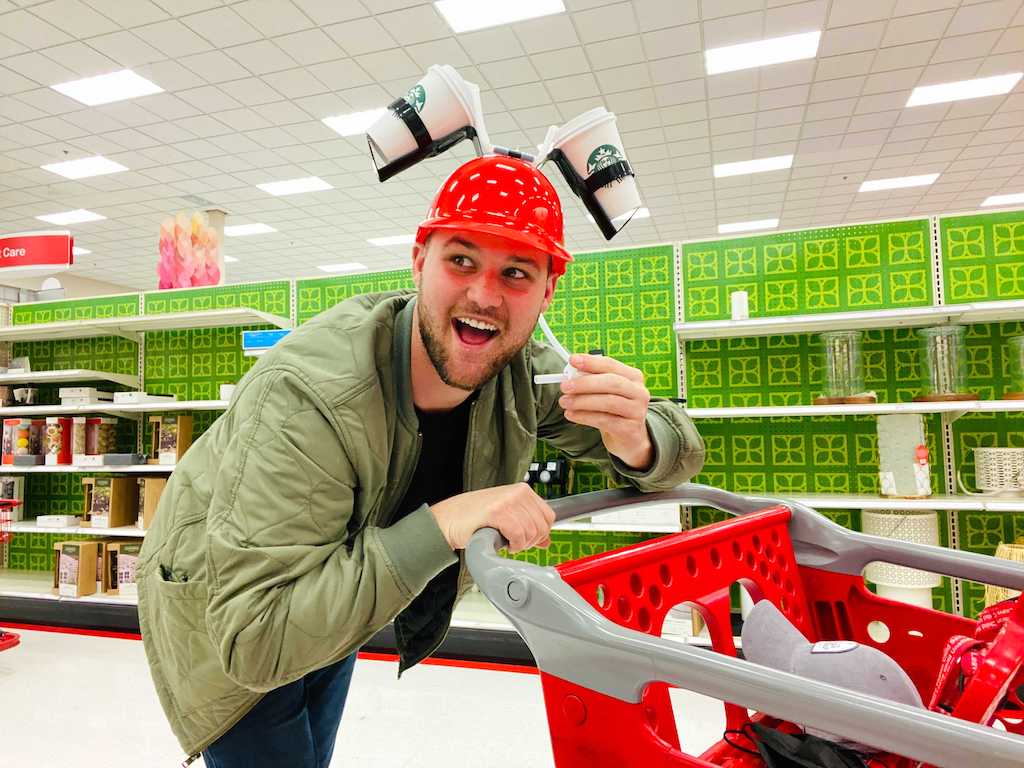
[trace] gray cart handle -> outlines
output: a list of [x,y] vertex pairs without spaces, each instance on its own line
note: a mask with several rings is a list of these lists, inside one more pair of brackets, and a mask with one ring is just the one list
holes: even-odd
[[[592,608],[554,569],[503,558],[496,553],[507,544],[495,529],[478,530],[466,548],[466,563],[480,589],[520,632],[543,672],[623,701],[637,704],[648,684],[660,681],[880,748],[946,768],[988,764],[1024,768],[1024,737],[786,673],[703,649],[682,645],[617,625]],[[646,494],[623,489],[583,494],[550,502],[559,521],[624,506],[670,502],[713,507],[739,516],[782,503],[793,511],[789,530],[798,563],[845,574],[858,574],[869,561],[880,560],[1024,590],[1024,568],[980,555],[896,541],[848,531],[802,504],[760,497],[745,497],[703,485],[685,484],[671,491]]]

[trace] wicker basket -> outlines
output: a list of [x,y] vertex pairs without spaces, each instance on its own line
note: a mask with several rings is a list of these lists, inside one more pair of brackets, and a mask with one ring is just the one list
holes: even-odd
[[[998,558],[1024,564],[1024,545],[1019,538],[1018,543],[1000,543],[997,547],[995,555]],[[985,603],[987,607],[1020,594],[1020,592],[1002,587],[990,585],[985,585]]]
[[975,482],[978,489],[984,493],[1001,494],[1019,494],[1024,492],[1024,448],[1009,448],[975,447]]

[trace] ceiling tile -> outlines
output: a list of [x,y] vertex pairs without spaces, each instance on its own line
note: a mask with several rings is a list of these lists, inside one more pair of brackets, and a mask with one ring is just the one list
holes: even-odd
[[120,68],[116,62],[92,48],[80,42],[73,42],[43,50],[44,55],[56,62],[79,78],[84,78],[116,70]]
[[757,112],[758,94],[745,94],[731,97],[708,100],[709,114],[713,118]]
[[809,99],[811,102],[830,101],[858,96],[862,93],[863,86],[867,78],[862,76],[858,76],[821,82],[817,82],[812,86]]
[[76,79],[75,73],[67,69],[51,59],[39,53],[31,52],[8,58],[4,60],[4,65],[9,69],[25,77],[29,78],[39,85],[47,86]]
[[881,49],[877,53],[872,68],[872,72],[883,72],[915,66],[922,66],[928,64],[937,45],[937,41],[925,41],[925,42]]
[[6,67],[0,66],[0,93],[5,94],[14,94],[33,90],[38,88],[38,83]]
[[407,45],[449,37],[453,33],[433,5],[422,5],[390,13],[379,15],[376,18],[400,45]]
[[997,0],[993,2],[989,2],[963,7],[957,10],[945,34],[949,36],[967,34],[991,30],[1001,30],[1009,26],[1015,14],[1021,6],[1020,0]]
[[875,55],[875,51],[867,51],[859,53],[830,57],[818,60],[814,78],[817,82],[866,74],[870,71]]
[[[992,53],[999,54],[1024,51],[1024,25],[1005,30],[995,47],[992,49]],[[989,33],[980,33],[980,35],[993,35],[997,33],[991,32]],[[981,51],[982,55],[988,51]]]
[[481,64],[479,68],[486,78],[491,87],[498,89],[508,86],[538,81],[542,79],[527,57],[511,59]]
[[[275,37],[305,30],[315,26],[312,20],[298,9],[295,5],[287,0],[246,0],[233,6],[232,9],[264,37]],[[218,40],[218,44],[224,44]]]
[[550,97],[542,84],[538,83],[504,87],[497,95],[506,108],[510,110],[541,105],[550,103]]
[[653,61],[648,64],[652,82],[656,85],[702,77],[704,72],[703,60],[700,54],[688,54],[686,55]]
[[128,2],[121,0],[85,0],[91,7],[124,28],[129,28],[162,20],[168,18],[168,14],[149,0],[132,0]]
[[757,127],[762,128],[786,125],[797,124],[802,122],[805,110],[811,107],[799,106],[763,111],[759,111],[757,115]]
[[325,92],[332,89],[329,84],[323,82],[304,68],[298,68],[264,75],[262,79],[273,88],[289,98],[307,96]]
[[372,77],[352,59],[341,59],[339,60],[308,66],[307,70],[320,81],[334,90],[370,84],[374,82]]
[[[692,102],[702,102],[705,98],[705,83],[704,78],[656,86],[655,91],[657,106],[662,107],[667,107],[678,104],[688,104]],[[698,118],[692,117],[685,117],[677,122],[687,122]],[[689,106],[683,111],[692,115],[692,110],[698,107]]]
[[378,21],[372,18],[364,18],[329,26],[324,29],[351,57],[376,51],[393,49],[397,47],[397,42]]
[[260,41],[230,48],[226,50],[228,54],[251,73],[259,75],[292,68],[296,66],[296,62],[275,45],[267,40]]
[[724,2],[720,0],[700,0],[701,18],[706,20],[752,12],[761,10],[763,6],[762,0],[728,0]]
[[883,72],[869,76],[864,82],[863,95],[885,93],[900,89],[906,89],[908,99],[910,92],[919,80],[924,68],[919,67],[909,69]]
[[186,26],[176,19],[172,19],[136,28],[133,32],[153,48],[163,53],[166,57],[177,58],[209,50],[213,47],[206,41]]
[[942,36],[953,15],[952,9],[919,15],[892,19],[889,23],[882,41],[884,47],[907,44],[929,40],[936,40]]
[[645,55],[640,36],[636,35],[585,45],[586,54],[594,69],[598,70],[638,63],[645,61]]
[[637,20],[631,3],[625,2],[572,14],[574,23],[581,40],[586,44],[634,34],[638,32]]
[[131,67],[164,59],[163,54],[131,32],[124,31],[89,39],[89,45],[106,55],[124,67]]
[[[221,7],[183,18],[184,23],[199,35],[212,42],[221,48],[253,42],[263,38],[263,34],[240,16],[233,9]],[[281,15],[287,17],[287,12]]]
[[283,127],[289,125],[307,122],[311,116],[288,100],[253,107],[255,111],[263,117],[272,125]]
[[699,19],[697,4],[693,2],[678,2],[678,0],[635,0],[634,5],[639,29],[644,32],[695,22]]
[[520,22],[511,26],[526,53],[536,53],[579,45],[579,40],[569,14],[556,14]]
[[929,85],[954,81],[973,78],[977,73],[981,63],[981,59],[969,59],[930,65],[923,70],[919,85]]
[[707,89],[709,98],[716,98],[754,92],[759,89],[760,73],[755,69],[713,75],[707,79]]
[[556,51],[533,54],[531,59],[536,70],[542,73],[545,78],[556,78],[568,75],[585,73],[590,71],[590,66],[582,48],[577,47]]
[[410,79],[409,87],[423,75],[423,70],[400,47],[392,50],[363,54],[356,57],[356,63],[379,82],[398,79]]
[[827,11],[827,0],[811,0],[813,1],[787,5],[767,10],[765,14],[764,37],[768,38],[821,30],[824,28]]
[[176,91],[200,86],[210,82],[209,78],[200,77],[191,70],[176,61],[167,60],[134,67],[134,72],[152,81],[167,91]]
[[602,90],[606,94],[648,87],[652,84],[646,63],[633,65],[598,71],[596,76]]
[[370,15],[370,11],[358,0],[345,0],[345,2],[337,2],[337,0],[292,0],[298,7],[317,24],[321,26],[358,18]]
[[471,61],[456,39],[452,38],[439,40],[412,45],[405,48],[406,53],[415,61],[421,71],[425,72],[431,65],[441,62],[449,64],[457,68],[471,64]]
[[685,53],[700,52],[702,48],[700,23],[643,33],[641,37],[646,54],[649,59],[665,58]]
[[704,21],[702,25],[703,29],[704,48],[714,48],[759,40],[763,38],[764,16],[763,12],[756,12]]
[[862,0],[833,0],[828,20],[828,27],[835,27],[851,25],[871,21],[888,19],[894,8],[895,0],[873,0],[869,3]]
[[178,92],[176,96],[202,112],[211,112],[237,108],[243,106],[229,96],[225,91],[215,86],[204,86],[199,88],[191,89]]
[[[512,58],[524,55],[524,51],[517,38],[508,28],[494,28],[460,35],[458,39],[461,46],[469,55],[473,61],[480,63]],[[537,54],[542,56],[553,55],[559,51],[552,54]]]
[[765,90],[760,93],[758,100],[758,110],[764,110],[796,106],[807,102],[810,92],[810,85],[800,85],[787,88]]
[[657,104],[655,93],[651,88],[640,89],[610,94],[605,97],[608,109],[616,113],[625,113],[648,110],[654,108]]
[[308,65],[346,57],[344,51],[320,29],[310,29],[275,38],[274,43],[293,59],[301,65]]
[[69,41],[71,37],[86,37],[114,32],[118,29],[118,25],[78,0],[54,0],[40,5],[34,5],[31,9],[33,16],[29,17],[25,11],[18,11],[3,16],[3,32],[16,40],[31,40],[36,49]]

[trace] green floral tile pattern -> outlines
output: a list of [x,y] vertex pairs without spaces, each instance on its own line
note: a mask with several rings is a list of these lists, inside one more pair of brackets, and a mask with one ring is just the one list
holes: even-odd
[[[1024,537],[1024,513],[1012,513],[996,514],[981,512],[960,511],[958,515],[962,549],[989,555],[993,555],[1000,542],[1013,542]],[[975,616],[984,608],[984,585],[969,581],[963,581],[964,615]],[[1021,441],[1017,445],[1024,445]]]
[[137,316],[139,312],[139,294],[125,294],[116,296],[74,300],[34,303],[14,306],[12,314],[12,323],[16,325],[98,319],[118,317]]
[[945,296],[947,304],[1024,298],[1024,211],[1007,212],[940,218],[940,230]]
[[654,534],[643,534],[608,532],[567,531],[554,531],[551,537],[551,546],[547,549],[534,548],[509,557],[542,566],[553,566],[565,562],[608,551],[658,537]]
[[143,294],[145,315],[246,307],[288,318],[290,314],[290,285],[288,281],[273,281],[273,282],[230,285],[217,287],[149,292]]
[[755,317],[929,305],[932,301],[929,221],[918,220],[811,230],[684,244],[682,253],[685,319],[691,321],[721,320],[730,317],[730,292],[738,290],[748,291],[751,317]]
[[297,312],[298,322],[302,324],[318,314],[348,298],[359,295],[415,288],[410,269],[303,280],[297,281]]

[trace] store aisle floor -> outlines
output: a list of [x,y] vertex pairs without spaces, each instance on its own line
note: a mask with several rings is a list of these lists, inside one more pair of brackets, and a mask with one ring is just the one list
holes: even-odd
[[[138,640],[21,630],[22,645],[0,654],[0,700],[4,705],[0,766],[32,765],[41,768],[56,768],[75,764],[122,768],[178,766],[183,756],[165,721],[149,678],[142,645]],[[332,766],[372,766],[376,768],[441,768],[553,766],[539,677],[533,674],[423,664],[397,679],[395,662],[359,659]],[[674,691],[674,705],[687,714],[688,721],[680,726],[684,744],[699,748],[714,742],[722,731],[721,706],[703,698]]]

